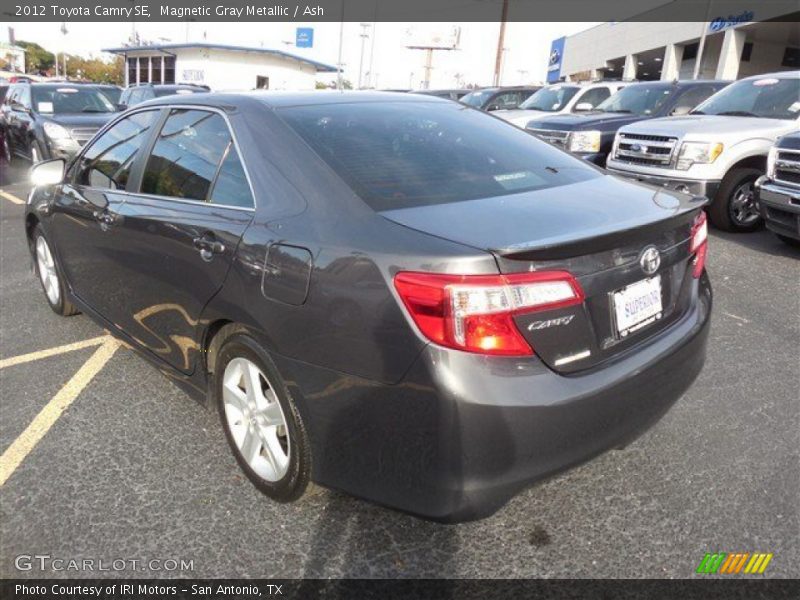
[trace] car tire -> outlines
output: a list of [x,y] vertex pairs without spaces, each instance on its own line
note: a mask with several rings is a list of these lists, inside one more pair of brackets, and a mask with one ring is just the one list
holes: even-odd
[[788,245],[796,248],[800,248],[800,240],[783,235],[779,234],[775,234],[782,242]]
[[707,210],[710,221],[719,229],[730,232],[742,233],[755,231],[762,226],[763,220],[758,212],[753,195],[753,185],[756,179],[763,174],[762,170],[751,168],[736,168],[730,170],[723,178],[718,191],[713,201]]
[[214,398],[228,442],[239,465],[256,488],[273,500],[284,503],[296,500],[304,494],[310,481],[311,455],[307,433],[301,416],[276,366],[267,353],[253,338],[240,329],[234,329],[219,349],[214,367],[212,386]]
[[51,249],[50,244],[43,232],[41,226],[37,225],[34,229],[32,237],[32,244],[34,255],[34,267],[35,273],[41,285],[49,306],[57,314],[61,316],[72,316],[80,313],[69,299],[63,274]]

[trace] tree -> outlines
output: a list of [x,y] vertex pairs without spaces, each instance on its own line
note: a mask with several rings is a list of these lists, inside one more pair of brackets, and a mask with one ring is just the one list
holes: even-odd
[[110,83],[120,85],[124,83],[124,60],[118,56],[107,62],[99,58],[84,58],[79,56],[67,55],[67,74],[68,78],[79,79],[99,83]]
[[54,54],[46,50],[36,43],[19,40],[16,45],[26,50],[25,57],[25,69],[27,73],[36,73],[48,71],[54,66],[55,58]]

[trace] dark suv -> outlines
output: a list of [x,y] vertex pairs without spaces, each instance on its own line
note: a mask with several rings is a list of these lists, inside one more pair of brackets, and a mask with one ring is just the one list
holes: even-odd
[[119,102],[119,108],[124,109],[158,97],[183,94],[203,93],[211,91],[209,86],[189,84],[156,84],[146,83],[144,84],[134,84],[123,90]]
[[0,119],[11,159],[19,157],[35,163],[45,159],[58,158],[71,159],[80,149],[116,112],[116,108],[95,85],[68,83],[16,83],[11,85],[0,108]]
[[530,121],[526,128],[537,136],[596,164],[604,167],[618,129],[624,125],[647,119],[685,114],[729,83],[721,81],[676,81],[638,83],[629,85],[605,100],[593,112],[553,115]]
[[800,133],[793,133],[779,138],[768,155],[767,173],[756,181],[755,189],[758,206],[768,228],[787,244],[800,247]]

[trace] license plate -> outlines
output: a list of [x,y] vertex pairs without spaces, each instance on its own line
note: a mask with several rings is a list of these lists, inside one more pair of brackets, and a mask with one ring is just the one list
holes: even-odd
[[625,337],[629,334],[643,327],[660,319],[663,313],[662,302],[661,277],[657,276],[652,278],[640,281],[630,285],[614,293],[613,299],[616,321],[617,332],[620,337]]

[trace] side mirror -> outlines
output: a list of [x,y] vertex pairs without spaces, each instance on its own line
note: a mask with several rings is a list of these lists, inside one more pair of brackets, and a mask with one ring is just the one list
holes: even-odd
[[677,106],[670,112],[670,116],[679,116],[689,114],[692,109],[687,106]]
[[62,159],[53,159],[40,162],[34,165],[30,170],[30,177],[31,183],[35,186],[40,186],[57,184],[62,182],[64,175],[66,161]]
[[486,109],[487,112],[495,111],[500,109],[500,106],[497,104],[490,104]]
[[115,105],[117,111],[122,112],[120,111],[125,111],[128,107],[127,105],[122,103],[119,103]]
[[580,102],[582,103],[578,103],[575,107],[575,111],[578,112],[583,112],[590,111],[594,109],[594,105],[589,102]]
[[30,113],[30,110],[22,104],[18,102],[12,102],[10,106],[11,110],[15,112],[20,112],[28,114]]

